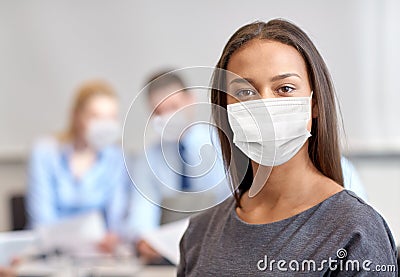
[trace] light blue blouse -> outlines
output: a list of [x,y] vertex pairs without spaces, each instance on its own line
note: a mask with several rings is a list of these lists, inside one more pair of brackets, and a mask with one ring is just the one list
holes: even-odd
[[153,214],[153,205],[139,195],[132,184],[126,171],[121,149],[117,146],[110,146],[98,152],[96,161],[83,177],[78,179],[73,176],[68,161],[72,149],[70,144],[60,144],[55,138],[46,138],[36,143],[31,154],[29,165],[27,203],[27,211],[29,219],[29,226],[34,227],[52,223],[65,218],[95,210],[99,211],[103,214],[108,230],[115,233],[126,239],[132,239],[141,232],[156,227],[156,222],[149,217],[143,216],[143,214]]

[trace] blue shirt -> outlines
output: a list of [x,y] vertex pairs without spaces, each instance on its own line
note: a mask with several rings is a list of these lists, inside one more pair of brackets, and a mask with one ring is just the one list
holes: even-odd
[[362,198],[366,203],[368,199],[368,197],[365,188],[357,172],[357,171],[353,165],[347,158],[343,157],[341,159],[341,163],[344,182],[344,187],[347,189],[352,191],[356,193],[358,197]]
[[139,221],[143,218],[139,215],[144,212],[149,204],[138,193],[131,184],[129,177],[126,171],[121,149],[116,146],[110,146],[98,152],[96,160],[89,170],[79,179],[74,177],[69,167],[69,156],[72,150],[71,145],[67,144],[60,144],[55,138],[47,138],[36,143],[30,156],[27,202],[27,210],[30,227],[54,223],[65,218],[95,210],[99,211],[103,214],[108,230],[119,235],[124,239],[133,239],[135,235],[148,227],[147,222],[153,223],[147,220]]
[[[156,143],[146,147],[145,151],[137,155],[129,166],[129,170],[135,184],[145,197],[155,204],[161,204],[163,198],[176,196],[182,185],[182,171],[183,159],[187,165],[184,172],[191,177],[187,178],[188,186],[187,191],[196,192],[207,191],[215,198],[214,202],[221,202],[231,195],[230,187],[226,179],[221,153],[217,151],[215,145],[218,140],[215,132],[210,132],[209,125],[194,125],[188,129],[179,143],[176,141],[164,141],[161,143]],[[153,210],[146,215],[154,220],[154,226],[160,223],[161,209],[154,204]],[[180,148],[185,148],[184,153],[179,154]]]

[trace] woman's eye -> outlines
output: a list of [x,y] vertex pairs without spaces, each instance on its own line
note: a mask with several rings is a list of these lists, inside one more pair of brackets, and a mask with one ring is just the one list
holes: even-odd
[[277,90],[279,94],[280,93],[290,93],[295,89],[289,86],[284,86],[282,87],[281,87]]
[[257,94],[253,91],[249,89],[240,89],[242,90],[238,90],[235,94],[235,96],[241,99],[242,98],[246,98],[251,97],[256,95]]

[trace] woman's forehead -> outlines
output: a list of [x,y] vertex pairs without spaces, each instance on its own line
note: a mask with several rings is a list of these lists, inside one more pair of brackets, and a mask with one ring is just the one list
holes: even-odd
[[296,73],[306,80],[307,80],[307,69],[306,64],[302,56],[294,47],[275,41],[263,39],[254,39],[232,54],[227,67],[227,70],[235,74],[228,74],[228,78],[232,78],[236,74],[244,78],[265,78],[288,73]]

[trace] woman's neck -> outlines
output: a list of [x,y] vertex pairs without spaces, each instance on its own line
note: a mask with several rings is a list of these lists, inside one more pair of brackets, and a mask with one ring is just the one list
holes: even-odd
[[93,153],[95,152],[92,147],[90,147],[88,143],[87,143],[85,139],[78,137],[72,141],[72,145],[74,152],[83,154],[86,153]]
[[73,176],[78,179],[81,179],[84,175],[93,165],[96,159],[96,152],[86,143],[82,140],[75,140],[73,143],[73,151],[69,159],[69,165]]
[[[343,189],[343,188],[317,170],[309,158],[306,144],[291,160],[284,164],[279,166],[273,167],[269,177],[264,182],[262,189],[253,197],[249,197],[249,192],[244,193],[241,199],[241,205],[240,212],[243,216],[247,213],[250,217],[250,221],[261,222],[267,222],[274,221],[285,218],[300,212],[321,202],[330,196]],[[253,176],[255,176],[256,172],[263,167],[252,161],[253,171]]]

